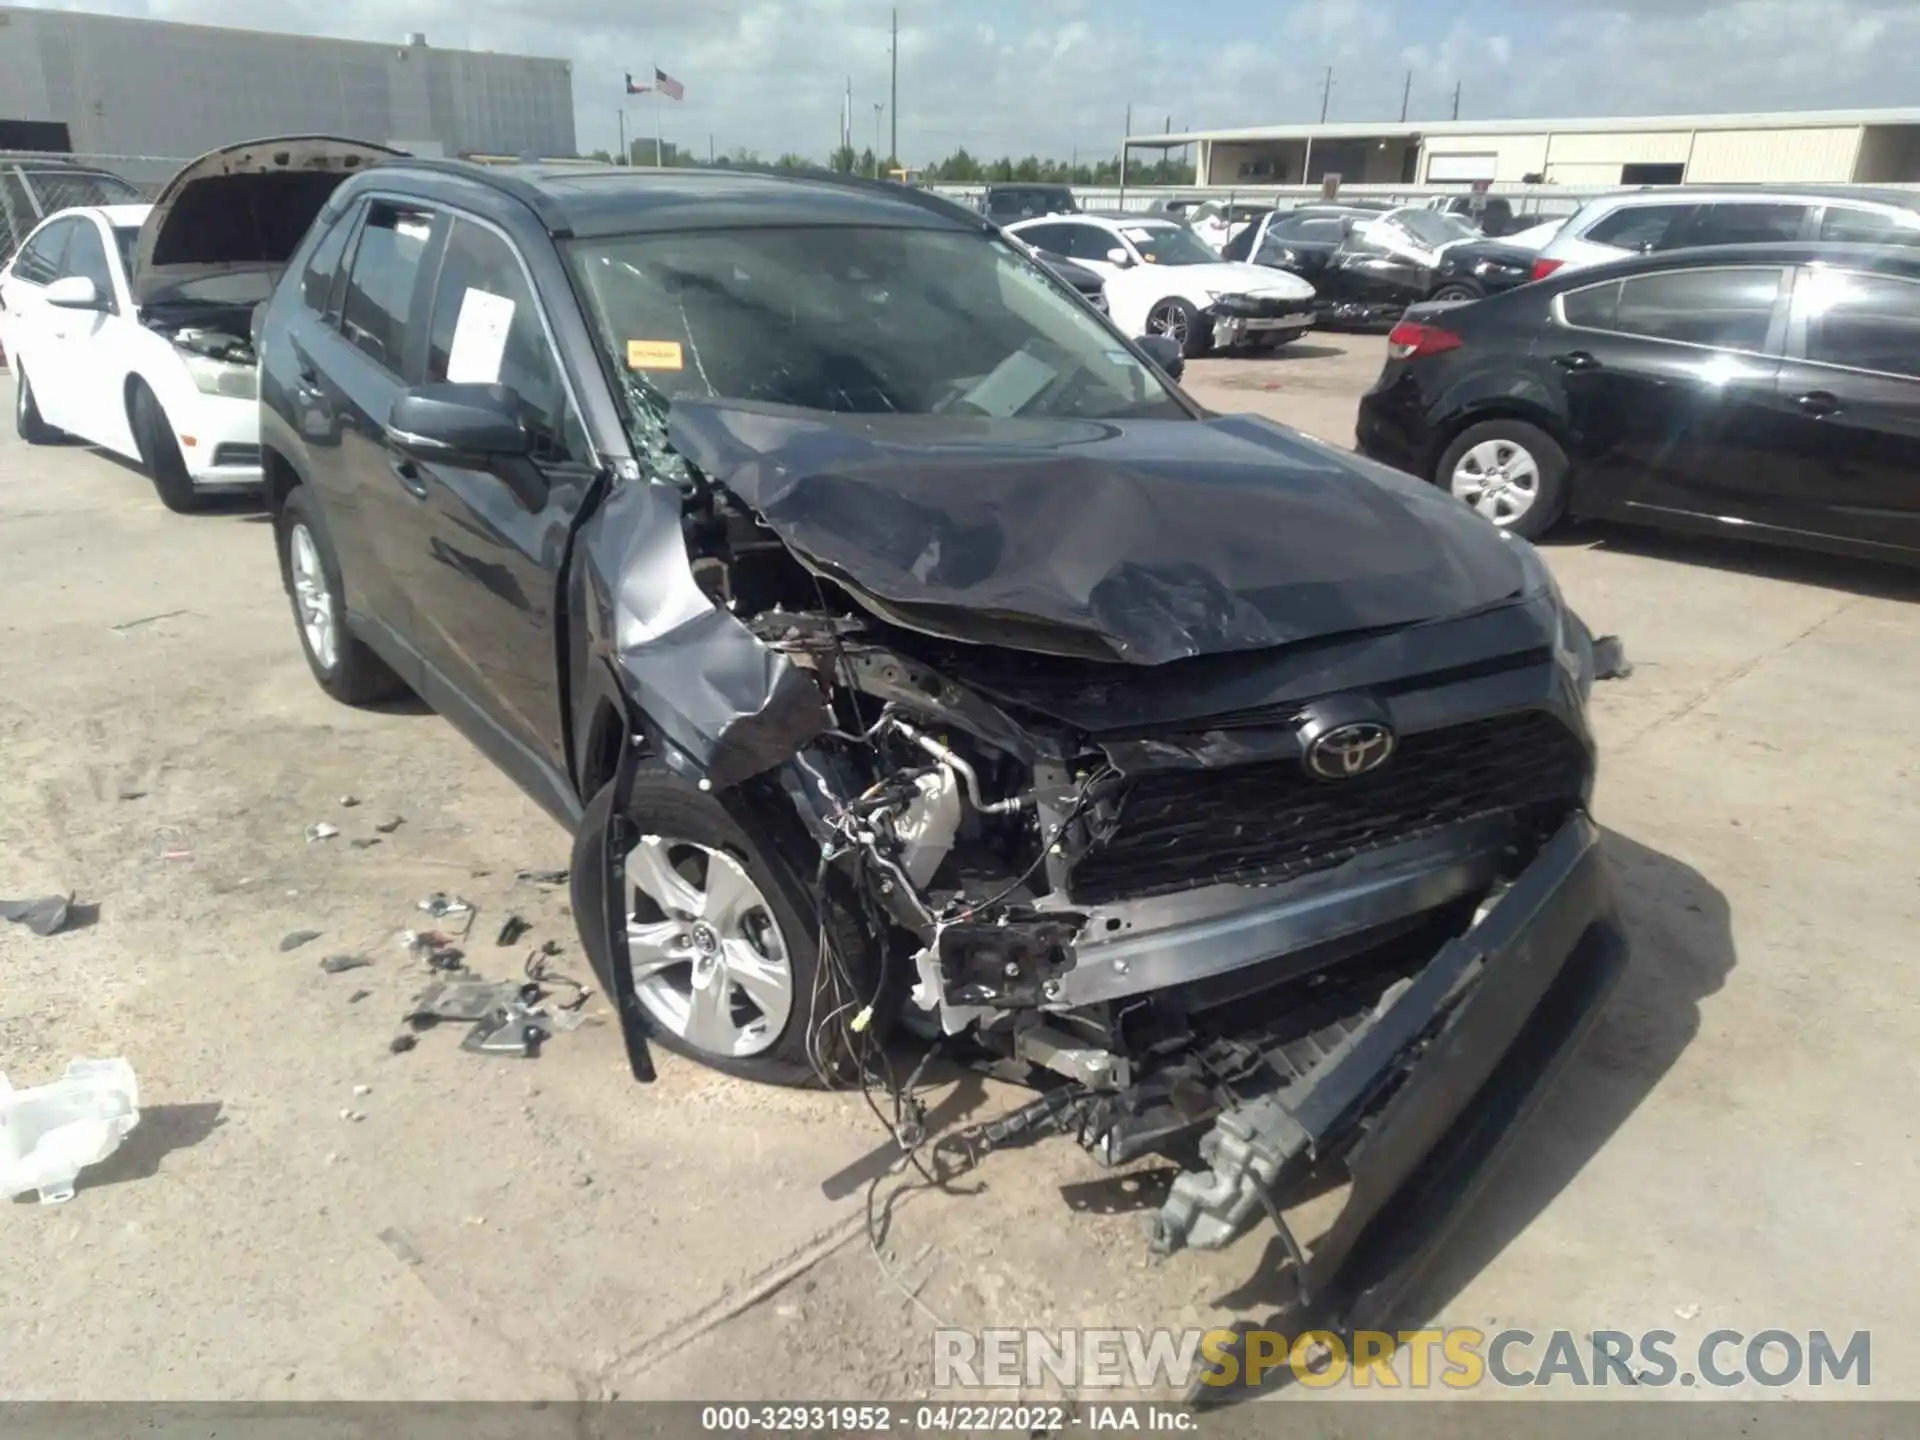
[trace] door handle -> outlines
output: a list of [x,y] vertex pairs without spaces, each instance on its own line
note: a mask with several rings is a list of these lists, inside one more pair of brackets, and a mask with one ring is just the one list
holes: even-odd
[[422,478],[415,462],[408,458],[396,457],[389,460],[389,468],[404,489],[415,498],[425,500],[428,495],[428,487]]
[[1797,407],[1814,418],[1826,418],[1839,413],[1842,407],[1837,397],[1830,392],[1822,391],[1812,391],[1795,397],[1794,402]]
[[1575,351],[1553,357],[1553,363],[1561,369],[1574,372],[1599,370],[1602,364],[1591,352]]

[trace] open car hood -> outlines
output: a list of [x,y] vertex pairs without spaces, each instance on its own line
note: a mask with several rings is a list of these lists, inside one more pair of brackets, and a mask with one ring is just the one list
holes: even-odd
[[292,136],[249,141],[207,153],[179,170],[158,195],[139,235],[128,283],[135,303],[144,306],[210,277],[247,272],[279,272],[337,186],[360,169],[404,153],[377,144],[329,136]]
[[753,509],[801,561],[840,584],[883,620],[934,635],[1037,653],[1153,665],[1193,656],[1248,651],[1468,614],[1502,604],[1526,587],[1521,560],[1490,524],[1439,490],[1251,416],[1192,420],[998,420],[936,416],[837,416],[767,405],[680,399],[668,414],[668,438],[678,453]]

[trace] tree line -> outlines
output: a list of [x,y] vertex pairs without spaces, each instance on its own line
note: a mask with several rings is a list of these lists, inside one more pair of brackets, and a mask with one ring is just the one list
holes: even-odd
[[[974,156],[963,147],[934,163],[913,171],[917,179],[950,183],[994,183],[1027,182],[1090,185],[1116,185],[1121,177],[1118,156],[1092,161],[1003,156],[995,159]],[[670,141],[658,145],[658,163],[673,167],[716,166],[795,171],[822,168],[852,174],[883,177],[900,167],[894,158],[879,158],[872,148],[839,147],[823,163],[816,158],[789,151],[770,159],[757,150],[741,147],[704,157]],[[1155,161],[1129,156],[1126,174],[1128,182],[1143,185],[1175,185],[1193,182],[1193,164],[1170,153]],[[656,164],[656,141],[637,138],[630,143],[630,164],[649,166]],[[606,150],[595,150],[591,158],[610,163],[616,158]]]

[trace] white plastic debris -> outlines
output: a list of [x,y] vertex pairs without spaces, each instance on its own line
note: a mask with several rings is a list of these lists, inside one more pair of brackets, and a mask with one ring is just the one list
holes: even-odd
[[0,1194],[9,1198],[36,1189],[43,1205],[72,1199],[78,1171],[110,1156],[139,1121],[138,1086],[132,1067],[125,1059],[96,1060],[74,1059],[61,1079],[42,1086],[17,1091],[0,1074]]

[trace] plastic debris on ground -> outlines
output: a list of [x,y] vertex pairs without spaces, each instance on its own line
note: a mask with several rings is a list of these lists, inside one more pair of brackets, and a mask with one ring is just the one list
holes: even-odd
[[517,913],[508,916],[501,926],[497,939],[497,944],[503,947],[512,946],[532,928],[531,923]]
[[521,881],[543,886],[557,886],[567,883],[570,871],[564,869],[530,869],[518,871],[516,878]]
[[52,895],[29,900],[17,901],[0,900],[0,918],[24,925],[36,935],[47,937],[57,933],[66,926],[71,915],[72,895]]
[[291,932],[280,941],[279,948],[282,953],[288,953],[320,937],[322,932],[302,929]]
[[462,916],[472,913],[474,909],[471,903],[460,897],[443,892],[436,892],[418,902],[417,908],[437,919]]
[[74,1195],[74,1180],[82,1169],[108,1158],[139,1121],[138,1084],[129,1061],[119,1058],[107,1060],[74,1059],[61,1079],[45,1085],[16,1091],[0,1074],[0,1195],[11,1197],[36,1189],[42,1204],[62,1203]]
[[374,829],[382,834],[391,834],[398,830],[404,823],[404,816],[394,815],[374,825]]
[[371,966],[372,961],[364,955],[342,953],[329,955],[321,960],[320,967],[326,974],[337,974]]
[[1617,636],[1605,636],[1594,639],[1592,645],[1595,679],[1603,681],[1629,678],[1633,672],[1633,666],[1625,655],[1623,641]]
[[310,843],[332,839],[340,834],[338,827],[326,822],[318,822],[306,828],[305,839]]
[[360,803],[358,797],[348,794],[344,794],[339,797],[339,803],[342,808],[356,808]]
[[[473,1027],[462,1041],[463,1050],[536,1059],[544,1043],[556,1033],[571,1032],[583,1023],[583,1008],[592,991],[570,977],[553,973],[538,951],[527,960],[525,981],[486,981],[475,978],[434,982],[421,992],[405,1019],[418,1031],[443,1021],[470,1022]],[[567,1000],[555,1003],[549,991],[562,985],[573,992]]]
[[378,1233],[378,1238],[398,1259],[410,1266],[420,1266],[423,1262],[423,1256],[407,1237],[396,1228],[390,1227]]

